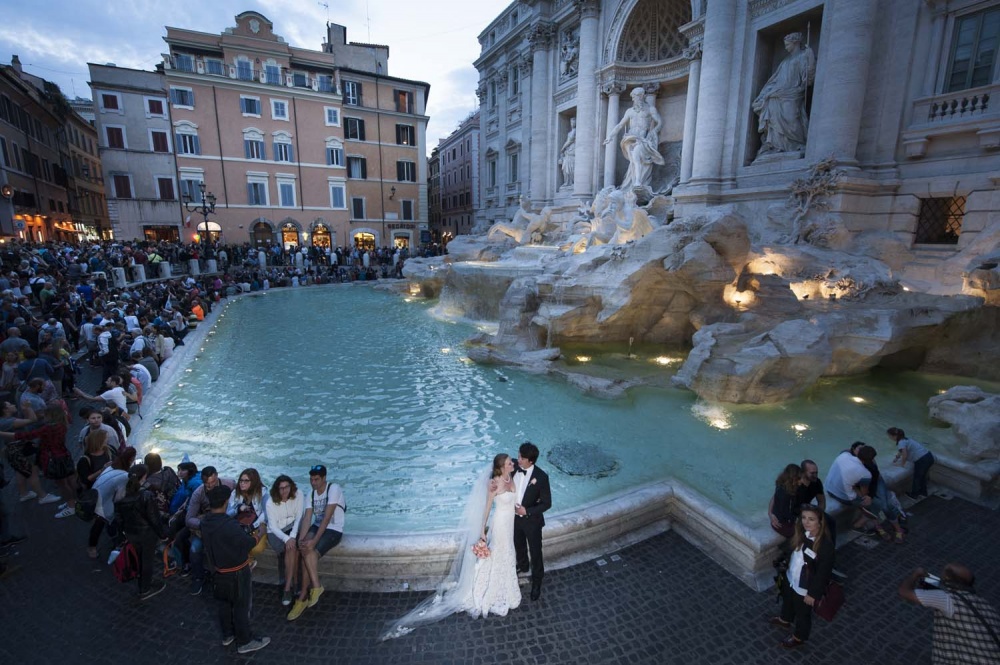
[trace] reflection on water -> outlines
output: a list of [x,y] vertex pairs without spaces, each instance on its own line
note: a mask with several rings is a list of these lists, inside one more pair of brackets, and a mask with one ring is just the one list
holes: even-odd
[[[348,528],[353,532],[433,530],[456,523],[473,478],[499,452],[513,453],[526,438],[538,443],[553,484],[553,514],[644,482],[676,476],[736,513],[759,519],[766,509],[776,475],[785,464],[809,457],[819,462],[823,476],[835,453],[859,438],[877,446],[882,464],[890,463],[892,447],[883,430],[893,425],[934,446],[940,435],[927,420],[926,400],[957,380],[926,375],[876,374],[869,378],[826,381],[807,396],[779,406],[705,405],[692,393],[665,387],[639,388],[617,401],[588,397],[558,380],[472,364],[464,355],[463,340],[475,333],[474,327],[433,320],[426,302],[409,302],[365,287],[339,287],[286,290],[233,303],[163,411],[147,445],[161,449],[166,462],[175,466],[185,452],[200,466],[213,464],[230,478],[246,466],[256,466],[267,483],[286,471],[305,489],[310,465],[326,463],[333,479],[344,485],[349,505]],[[564,475],[545,462],[546,449],[565,440],[600,445],[620,462],[617,474],[597,480]],[[635,346],[629,359],[617,350],[586,349],[592,360],[576,370],[660,375],[663,387],[680,363],[659,363],[654,359],[679,357],[676,350]]]

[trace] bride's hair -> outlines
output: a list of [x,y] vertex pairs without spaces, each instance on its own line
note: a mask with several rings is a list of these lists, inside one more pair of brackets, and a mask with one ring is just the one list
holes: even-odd
[[500,477],[503,473],[506,462],[510,457],[509,455],[501,453],[501,454],[496,455],[493,461],[493,465],[491,477]]

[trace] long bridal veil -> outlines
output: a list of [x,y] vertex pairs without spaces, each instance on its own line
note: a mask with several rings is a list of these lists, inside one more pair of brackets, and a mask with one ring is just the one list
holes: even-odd
[[420,603],[415,608],[399,619],[389,624],[379,639],[386,640],[400,637],[411,632],[417,627],[435,622],[468,608],[472,598],[477,558],[471,549],[482,534],[483,518],[493,465],[477,477],[464,509],[456,534],[458,541],[458,550],[449,573],[438,586],[434,594]]

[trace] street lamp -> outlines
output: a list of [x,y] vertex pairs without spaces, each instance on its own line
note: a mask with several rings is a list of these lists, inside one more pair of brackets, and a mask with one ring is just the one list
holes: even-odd
[[198,183],[198,188],[200,192],[200,201],[196,205],[189,192],[183,195],[183,199],[184,205],[188,212],[193,213],[197,212],[203,216],[204,232],[202,236],[203,254],[207,265],[208,255],[208,242],[209,234],[208,215],[215,213],[216,201],[216,197],[212,192],[207,192],[204,181]]

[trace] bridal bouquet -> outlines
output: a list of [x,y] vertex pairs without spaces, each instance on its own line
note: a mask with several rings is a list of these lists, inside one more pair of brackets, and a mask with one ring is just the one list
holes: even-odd
[[480,559],[484,559],[490,557],[490,550],[485,540],[486,539],[480,539],[472,548],[473,553]]

